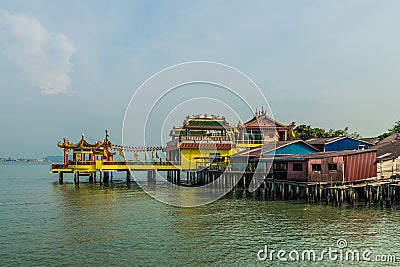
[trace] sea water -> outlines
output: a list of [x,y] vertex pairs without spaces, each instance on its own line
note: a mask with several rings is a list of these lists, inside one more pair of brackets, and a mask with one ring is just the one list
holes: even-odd
[[[213,203],[195,208],[182,208],[165,205],[150,197],[133,182],[129,187],[124,181],[125,173],[115,175],[111,185],[88,184],[83,176],[78,188],[72,182],[74,178],[66,176],[64,185],[58,185],[58,176],[49,173],[50,165],[45,163],[0,163],[0,266],[237,266],[331,266],[335,265],[384,266],[396,266],[393,257],[400,262],[400,211],[375,207],[335,207],[296,201],[267,201],[258,199],[243,191],[238,190]],[[357,261],[356,251],[360,257]]]

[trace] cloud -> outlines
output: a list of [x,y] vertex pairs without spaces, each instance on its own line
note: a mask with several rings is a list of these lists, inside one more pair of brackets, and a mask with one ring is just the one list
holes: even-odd
[[49,95],[53,95],[67,92],[68,86],[70,82],[69,74],[73,66],[71,59],[72,55],[77,51],[69,39],[61,33],[51,33],[34,17],[24,14],[12,14],[6,11],[0,11],[0,55],[22,70],[22,76],[35,86],[41,89],[44,94]]

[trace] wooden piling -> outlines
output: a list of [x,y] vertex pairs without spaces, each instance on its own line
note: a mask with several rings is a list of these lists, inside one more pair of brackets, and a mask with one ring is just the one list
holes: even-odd
[[79,171],[76,171],[74,174],[74,181],[75,185],[79,185]]
[[59,172],[59,184],[62,185],[63,183],[63,173],[61,172]]
[[131,182],[131,174],[129,170],[126,172],[126,182],[129,183]]
[[104,172],[103,182],[106,184],[109,183],[109,172]]

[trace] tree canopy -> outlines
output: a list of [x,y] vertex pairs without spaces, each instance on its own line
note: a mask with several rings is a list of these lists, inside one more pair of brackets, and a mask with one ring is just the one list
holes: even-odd
[[334,130],[336,129],[329,129],[327,132],[325,129],[319,128],[314,128],[309,125],[301,124],[303,125],[298,125],[294,130],[298,139],[307,140],[313,138],[325,138],[330,137],[347,136],[355,138],[361,138],[361,136],[358,132],[349,133],[348,129],[350,128],[346,127],[343,129]]
[[388,131],[384,133],[379,136],[379,139],[383,139],[393,134],[398,133],[400,132],[400,120],[398,121],[396,121],[392,127],[388,129]]

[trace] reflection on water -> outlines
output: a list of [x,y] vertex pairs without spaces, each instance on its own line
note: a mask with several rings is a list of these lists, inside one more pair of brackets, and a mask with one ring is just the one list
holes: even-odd
[[[391,253],[399,256],[398,234],[400,230],[400,211],[375,208],[341,208],[297,202],[264,201],[255,199],[242,191],[236,191],[212,204],[195,208],[183,208],[168,206],[151,198],[132,182],[130,189],[122,182],[116,182],[111,186],[83,183],[78,188],[71,184],[59,185],[48,181],[54,181],[58,178],[48,175],[48,166],[37,166],[29,168],[25,166],[0,166],[0,185],[3,190],[0,196],[1,227],[0,234],[0,257],[5,265],[62,265],[143,266],[208,265],[217,266],[270,265],[270,262],[258,262],[256,253],[266,245],[275,249],[323,249],[336,246],[336,240],[340,238],[346,239],[350,248],[359,249],[371,249],[375,253]],[[323,266],[333,266],[331,261],[316,263]],[[284,263],[274,262],[274,265],[296,265],[300,263]]]

